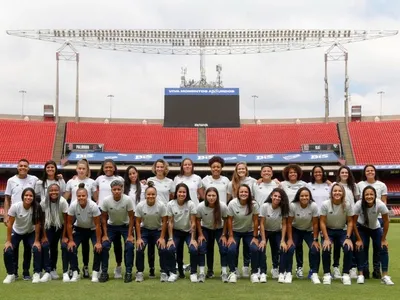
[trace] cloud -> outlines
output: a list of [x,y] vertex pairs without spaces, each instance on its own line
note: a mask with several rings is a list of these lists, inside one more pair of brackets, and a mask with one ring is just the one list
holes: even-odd
[[[55,52],[61,45],[8,36],[4,31],[10,29],[99,28],[135,29],[146,28],[240,29],[255,28],[275,29],[284,28],[396,29],[400,27],[400,4],[395,1],[338,0],[326,1],[311,0],[295,1],[238,0],[222,1],[187,1],[127,1],[120,0],[103,2],[70,0],[66,1],[13,1],[0,3],[0,16],[2,20],[0,27],[0,64],[2,68],[0,75],[0,109],[2,113],[21,114],[21,89],[27,90],[24,111],[31,115],[41,115],[45,104],[53,104],[55,100],[55,73],[56,69]],[[112,111],[113,117],[130,118],[163,118],[163,91],[165,87],[179,87],[181,66],[187,66],[189,78],[199,79],[199,56],[167,56],[138,54],[78,48],[80,55],[80,116],[109,117],[110,105],[107,95],[113,94]],[[241,118],[253,118],[253,103],[251,95],[258,95],[256,106],[256,118],[275,118],[324,117],[324,49],[312,49],[293,52],[229,56],[206,56],[207,80],[216,80],[215,64],[222,64],[224,86],[229,87],[239,87],[241,92]],[[350,81],[351,104],[362,104],[364,114],[380,115],[380,104],[378,91],[385,90],[383,112],[387,114],[400,114],[400,107],[397,103],[397,97],[400,93],[398,69],[400,58],[397,54],[400,44],[400,36],[345,45],[349,55],[348,69]],[[75,110],[75,63],[62,61],[60,65],[60,115],[73,115]],[[330,62],[328,68],[331,116],[343,115],[344,62]]]

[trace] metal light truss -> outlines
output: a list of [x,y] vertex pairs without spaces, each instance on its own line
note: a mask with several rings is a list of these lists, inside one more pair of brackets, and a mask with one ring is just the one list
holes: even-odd
[[150,29],[127,30],[115,29],[44,29],[40,30],[10,30],[6,33],[10,35],[58,43],[70,42],[75,46],[140,53],[159,54],[194,55],[204,55],[247,54],[288,51],[330,46],[334,43],[344,44],[392,36],[398,34],[398,30],[335,30],[329,29],[325,30],[307,29],[281,29],[277,30],[257,29],[209,30],[172,30]]

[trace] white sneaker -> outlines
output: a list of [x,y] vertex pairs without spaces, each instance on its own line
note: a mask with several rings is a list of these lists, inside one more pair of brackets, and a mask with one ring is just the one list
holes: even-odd
[[324,273],[323,280],[323,284],[326,285],[330,285],[331,283],[332,277],[330,273],[326,273],[325,275]]
[[289,273],[286,273],[284,279],[284,283],[290,283],[288,284],[292,283],[292,275],[289,271]]
[[32,283],[33,283],[35,284],[40,282],[40,274],[38,273],[34,273],[32,279]]
[[73,274],[71,279],[70,282],[76,282],[80,279],[80,275],[79,275],[78,271],[73,271]]
[[351,279],[349,275],[349,274],[344,273],[342,277],[342,283],[345,285],[351,285]]
[[358,275],[357,280],[357,284],[364,284],[365,279],[364,276],[365,275]]
[[311,276],[311,280],[313,284],[319,284],[321,283],[319,278],[318,275],[319,274],[313,273]]
[[165,273],[161,273],[160,276],[160,282],[167,282],[168,280],[168,275]]
[[63,282],[70,282],[70,278],[68,270],[67,272],[63,273]]
[[196,272],[195,274],[191,274],[190,277],[190,281],[193,283],[197,283],[198,282],[198,278]]
[[56,270],[52,270],[50,273],[51,278],[52,280],[56,280],[59,279],[59,275],[57,274]]
[[296,277],[300,279],[302,279],[304,276],[303,272],[303,268],[302,267],[298,267],[300,268],[297,268],[296,273]]
[[394,285],[394,282],[392,281],[390,276],[386,275],[381,278],[381,283],[387,285]]
[[5,279],[3,280],[3,284],[9,284],[15,281],[15,275],[13,274],[11,275],[7,275]]
[[99,281],[99,274],[97,273],[100,273],[96,271],[92,271],[92,277],[91,282],[96,283],[100,282]]
[[241,275],[238,268],[235,268],[235,274],[238,280],[241,276]]
[[50,274],[50,273],[47,272],[45,273],[44,274],[40,280],[41,283],[47,282],[52,280],[52,278]]
[[138,282],[143,282],[144,280],[144,276],[142,272],[138,272],[136,275],[136,277],[135,281]]
[[176,282],[178,278],[178,275],[173,273],[170,273],[170,274],[168,278],[168,282]]
[[221,279],[223,283],[228,283],[228,274],[224,273],[221,274]]
[[183,268],[184,272],[190,272],[191,268],[190,269],[190,264],[186,264],[186,266],[184,263]]
[[265,273],[262,273],[259,278],[259,282],[262,283],[267,283],[267,277]]
[[358,279],[357,269],[355,268],[351,268],[349,274],[351,279]]
[[122,268],[121,266],[117,266],[114,271],[114,278],[117,279],[122,279]]
[[334,267],[333,270],[333,279],[341,279],[342,276],[341,275],[340,271],[338,267]]
[[249,267],[244,266],[243,268],[242,266],[242,275],[244,278],[248,278],[250,274],[249,273]]
[[251,275],[250,278],[251,283],[259,283],[260,281],[259,282],[259,278],[257,274],[258,273],[255,273]]
[[280,273],[278,277],[278,283],[284,283],[285,281],[285,274],[284,273]]
[[277,279],[279,276],[279,270],[276,268],[275,268],[271,270],[272,279]]
[[228,278],[228,282],[231,283],[236,283],[237,281],[237,277],[235,273],[236,272],[233,272],[229,274]]
[[200,283],[204,283],[205,281],[206,276],[205,275],[204,273],[200,273],[198,277],[198,282]]

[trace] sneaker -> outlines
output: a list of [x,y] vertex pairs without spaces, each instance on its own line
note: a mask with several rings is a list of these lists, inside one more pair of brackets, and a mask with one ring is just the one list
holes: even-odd
[[372,274],[372,277],[375,279],[381,279],[382,276],[380,270],[376,269],[375,268]]
[[100,282],[99,281],[99,275],[97,271],[92,271],[92,277],[91,282],[96,283]]
[[313,273],[314,272],[310,269],[308,273],[307,279],[308,278],[309,279],[311,279],[311,277]]
[[89,272],[88,266],[84,266],[82,270],[83,278],[88,278],[90,277]]
[[262,273],[259,278],[259,282],[262,283],[267,283],[267,277],[265,273]]
[[334,267],[333,270],[333,279],[341,279],[341,275],[340,271],[338,267]]
[[183,265],[183,268],[184,272],[190,272],[190,264],[185,264],[187,265]]
[[168,278],[168,282],[176,282],[178,278],[178,275],[174,273],[170,273],[169,277]]
[[278,283],[284,283],[285,281],[285,274],[284,273],[280,273],[278,277]]
[[38,273],[34,273],[32,279],[32,283],[33,283],[35,284],[40,282],[40,274]]
[[73,273],[72,277],[70,281],[72,282],[76,282],[80,279],[80,275],[79,275],[78,271],[73,271]]
[[190,276],[190,281],[193,283],[197,283],[198,282],[198,278],[196,273],[192,274]]
[[59,279],[59,275],[57,274],[56,270],[52,270],[50,273],[51,278],[52,280],[56,280]]
[[285,284],[290,283],[288,284],[292,283],[292,274],[289,272],[285,274],[284,281]]
[[370,279],[370,272],[368,268],[364,268],[363,273],[363,274],[365,278],[366,279]]
[[205,281],[206,276],[205,275],[204,273],[200,273],[198,276],[198,282],[200,283],[204,283]]
[[[133,279],[132,274],[133,273],[125,273],[124,279],[124,283],[128,283],[132,282]],[[141,273],[142,275],[142,282],[143,280],[143,273]],[[136,277],[136,281],[138,281],[138,277]]]
[[40,282],[42,283],[47,282],[52,280],[51,274],[48,272],[47,272],[41,277]]
[[250,277],[251,284],[252,283],[260,283],[260,281],[257,273],[253,273]]
[[235,273],[238,280],[241,276],[239,271],[238,268],[235,268]]
[[160,282],[167,282],[168,280],[168,275],[165,273],[161,273],[160,276]]
[[244,278],[248,278],[249,276],[249,268],[248,266],[244,266],[243,268],[242,266],[242,275]]
[[5,279],[3,280],[3,284],[9,284],[15,281],[15,277],[17,277],[13,274],[11,275],[7,275]]
[[226,273],[222,273],[221,276],[222,282],[224,283],[228,283],[228,275]]
[[296,271],[296,277],[300,279],[303,279],[304,275],[303,273],[303,269],[302,267],[298,267]]
[[273,268],[271,271],[272,279],[277,279],[279,276],[279,270],[277,268]]
[[15,279],[16,281],[19,277],[18,273],[17,272],[15,275],[14,273]]
[[231,272],[228,277],[228,282],[231,283],[236,283],[237,281],[237,277],[235,272]]
[[117,266],[114,271],[114,279],[122,279],[122,268],[121,266]]
[[330,285],[331,283],[332,277],[330,273],[326,273],[325,275],[324,273],[323,280],[323,284],[326,285]]
[[206,274],[206,278],[210,279],[214,277],[214,272],[212,270],[208,270]]
[[102,272],[99,278],[99,282],[103,283],[108,281],[109,280],[109,276],[108,273],[106,273]]
[[357,284],[364,284],[364,281],[365,279],[363,275],[358,275],[357,280]]
[[311,280],[313,284],[319,284],[321,283],[317,273],[313,273],[311,277]]
[[350,278],[353,279],[358,279],[357,270],[356,268],[351,268],[349,272]]
[[155,279],[156,277],[155,273],[155,269],[154,268],[150,268],[149,273],[149,278],[151,279]]
[[72,278],[73,274],[73,271],[70,269],[68,272],[70,278]]
[[63,273],[63,282],[70,282],[70,277],[68,272],[64,272],[66,273]]
[[135,281],[138,282],[143,282],[144,280],[144,276],[142,272],[138,272],[136,275],[136,277]]
[[23,279],[24,281],[28,281],[32,280],[32,278],[28,272],[27,274],[23,274]]
[[179,271],[179,277],[180,279],[184,279],[185,277],[184,271]]
[[392,281],[390,276],[386,275],[381,278],[381,283],[387,285],[394,285],[393,281]]
[[351,285],[351,279],[349,275],[349,274],[344,273],[342,277],[342,283],[345,285]]

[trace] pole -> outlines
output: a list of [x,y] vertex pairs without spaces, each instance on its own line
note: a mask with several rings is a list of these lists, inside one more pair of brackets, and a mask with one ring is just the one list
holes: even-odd
[[76,53],[76,95],[75,112],[75,122],[78,122],[79,120],[79,53]]
[[59,52],[56,52],[56,93],[55,110],[55,119],[56,123],[58,123],[59,113]]
[[111,122],[112,114],[112,98],[114,98],[114,95],[110,94],[107,96],[109,98],[110,104],[110,120]]
[[255,125],[256,123],[256,117],[255,110],[256,112],[255,102],[256,98],[259,98],[257,97],[259,96],[255,95],[250,96],[253,97],[253,117]]
[[21,93],[22,97],[21,108],[21,116],[23,119],[24,115],[24,100],[25,94],[28,92],[25,90],[20,90],[19,93]]
[[383,96],[385,93],[384,91],[380,91],[376,94],[380,94],[380,117],[382,120],[383,114]]

